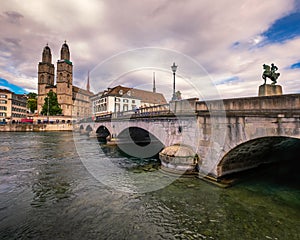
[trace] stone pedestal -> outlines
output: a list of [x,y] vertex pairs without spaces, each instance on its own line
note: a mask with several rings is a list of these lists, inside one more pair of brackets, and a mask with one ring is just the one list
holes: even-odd
[[278,85],[266,84],[259,86],[259,92],[258,96],[269,96],[278,95],[282,95],[282,86]]

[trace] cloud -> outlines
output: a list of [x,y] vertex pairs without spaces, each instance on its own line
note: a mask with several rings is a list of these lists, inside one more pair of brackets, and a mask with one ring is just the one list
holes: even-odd
[[13,11],[7,11],[5,12],[4,13],[4,14],[6,18],[7,21],[13,24],[18,24],[16,25],[20,24],[20,21],[24,16],[17,12]]
[[[40,60],[43,48],[47,42],[52,50],[52,58],[54,63],[58,59],[62,43],[67,40],[71,53],[71,59],[74,65],[74,80],[76,86],[85,87],[88,70],[92,71],[100,63],[110,57],[127,50],[146,47],[157,47],[175,50],[199,63],[217,85],[216,87],[223,97],[257,95],[257,88],[261,82],[262,64],[274,62],[278,65],[282,74],[279,81],[284,86],[285,92],[299,91],[296,86],[299,70],[287,68],[300,60],[297,54],[300,41],[297,35],[282,42],[272,42],[269,35],[265,34],[280,19],[286,18],[298,10],[296,1],[288,0],[284,1],[280,0],[265,1],[255,0],[199,1],[195,0],[181,1],[167,1],[155,0],[150,3],[135,0],[125,1],[102,1],[92,0],[87,2],[79,1],[61,1],[53,0],[37,1],[33,0],[23,1],[12,0],[1,2],[0,23],[1,27],[0,38],[0,76],[12,83],[31,90],[37,88],[37,65]],[[178,88],[182,90],[183,96],[192,97],[194,93],[184,79],[192,79],[197,81],[203,77],[189,73],[190,65],[178,65],[178,75],[182,74],[183,78],[178,78]],[[144,87],[151,89],[152,77],[152,70],[145,70],[130,74],[131,80],[124,77],[124,83]],[[167,89],[165,93],[168,97],[172,88],[172,75],[170,71],[170,65],[177,60],[161,56],[166,61],[160,72],[161,77],[159,83]],[[101,75],[93,80],[97,92],[108,86],[107,76]],[[147,65],[149,55],[142,59],[140,65]],[[106,72],[114,72],[116,66],[112,66]]]

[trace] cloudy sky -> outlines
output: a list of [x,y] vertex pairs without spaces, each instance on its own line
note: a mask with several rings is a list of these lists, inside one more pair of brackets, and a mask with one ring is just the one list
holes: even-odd
[[176,89],[182,92],[183,97],[203,96],[211,88],[215,88],[220,96],[224,98],[244,96],[257,96],[258,86],[264,82],[261,78],[263,64],[276,63],[281,74],[279,82],[283,87],[284,93],[300,93],[300,2],[296,0],[177,0],[170,1],[158,0],[147,1],[135,0],[122,1],[118,0],[89,0],[85,1],[73,0],[28,0],[24,1],[12,0],[1,0],[0,5],[0,87],[10,89],[19,93],[37,90],[37,68],[44,46],[48,43],[52,53],[53,64],[58,60],[61,46],[66,39],[69,46],[74,67],[74,85],[85,87],[89,70],[92,90],[96,92],[117,84],[151,90],[153,71],[156,76],[157,90],[164,93],[167,99],[171,97],[172,89],[172,73],[170,67],[174,61],[178,64]]

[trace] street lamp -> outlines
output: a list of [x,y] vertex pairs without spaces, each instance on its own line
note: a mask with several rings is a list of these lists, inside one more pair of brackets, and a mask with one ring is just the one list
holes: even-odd
[[177,69],[178,66],[175,65],[175,61],[171,67],[173,74],[173,94],[172,101],[178,100],[177,99],[175,92],[175,73]]
[[49,103],[49,94],[47,98],[48,102],[47,100],[48,104],[47,109],[47,123],[49,123],[49,106],[50,108]]

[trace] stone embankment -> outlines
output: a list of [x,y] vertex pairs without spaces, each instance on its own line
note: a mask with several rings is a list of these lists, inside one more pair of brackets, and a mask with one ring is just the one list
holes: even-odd
[[63,123],[59,124],[10,124],[0,125],[0,132],[30,132],[49,131],[72,131],[73,129],[73,125],[69,123]]

